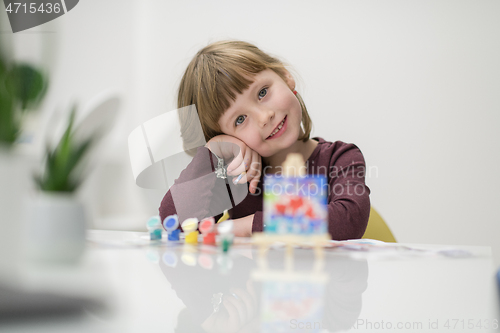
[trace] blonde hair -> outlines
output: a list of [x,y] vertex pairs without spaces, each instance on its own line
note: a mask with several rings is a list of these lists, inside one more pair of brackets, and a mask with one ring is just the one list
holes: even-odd
[[[241,94],[249,87],[252,82],[250,78],[264,70],[271,69],[285,81],[287,72],[283,63],[279,60],[265,53],[255,46],[249,43],[241,41],[219,41],[206,46],[198,52],[189,64],[181,80],[178,93],[178,109],[195,104],[197,110],[204,136],[207,142],[212,138],[223,133],[218,123],[220,118],[237,96],[236,94]],[[309,139],[312,123],[302,98],[297,92],[296,96],[301,106],[302,112],[302,124],[304,132],[299,139],[305,142]],[[191,129],[195,120],[192,113],[189,117],[180,115],[181,119],[181,134],[185,143],[200,138],[188,138],[194,134]]]

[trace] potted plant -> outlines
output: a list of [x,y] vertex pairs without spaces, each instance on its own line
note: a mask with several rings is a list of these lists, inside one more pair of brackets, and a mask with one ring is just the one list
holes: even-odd
[[29,64],[17,63],[10,61],[0,52],[0,273],[15,271],[15,263],[19,261],[14,257],[19,251],[21,228],[26,210],[24,204],[30,184],[29,178],[31,161],[28,157],[19,152],[15,143],[21,133],[23,120],[27,112],[35,110],[43,98],[47,89],[48,83],[46,76],[39,70]]
[[70,113],[68,123],[64,133],[55,147],[47,146],[43,173],[34,175],[35,182],[40,191],[35,201],[28,224],[26,248],[28,257],[39,261],[64,262],[76,262],[84,252],[85,244],[86,222],[84,206],[76,197],[75,192],[81,184],[84,177],[84,161],[97,136],[97,132],[86,138],[79,137],[74,127],[76,108],[74,106]]

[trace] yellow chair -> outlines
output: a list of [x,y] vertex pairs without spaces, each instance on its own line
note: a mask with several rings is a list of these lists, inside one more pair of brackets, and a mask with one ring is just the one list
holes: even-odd
[[369,221],[365,233],[362,238],[378,240],[386,242],[397,242],[393,235],[391,231],[387,225],[384,220],[375,209],[371,206]]

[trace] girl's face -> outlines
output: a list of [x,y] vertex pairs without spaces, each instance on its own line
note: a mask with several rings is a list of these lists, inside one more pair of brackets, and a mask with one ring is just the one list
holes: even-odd
[[253,83],[241,94],[237,95],[236,99],[220,118],[218,123],[225,134],[233,136],[241,140],[250,148],[263,157],[269,157],[293,145],[297,140],[300,134],[300,127],[302,112],[300,104],[293,92],[296,83],[287,71],[286,82],[272,70],[268,69],[256,74],[253,78]]

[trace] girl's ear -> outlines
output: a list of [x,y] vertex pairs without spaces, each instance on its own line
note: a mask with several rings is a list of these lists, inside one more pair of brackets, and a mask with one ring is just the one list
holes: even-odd
[[285,69],[285,81],[286,83],[293,92],[295,89],[295,81],[293,77],[288,70]]

